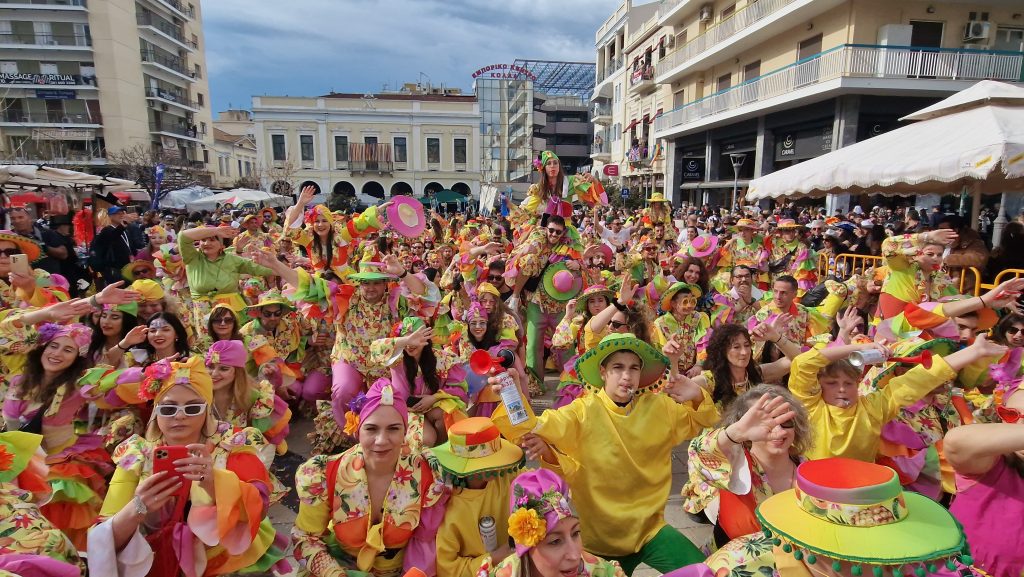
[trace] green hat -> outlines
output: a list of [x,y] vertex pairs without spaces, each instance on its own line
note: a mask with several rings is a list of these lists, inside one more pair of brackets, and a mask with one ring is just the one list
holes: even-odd
[[261,294],[257,303],[249,306],[249,309],[265,307],[265,306],[278,305],[283,308],[291,310],[295,308],[291,301],[286,297],[277,289],[272,289]]
[[42,440],[41,435],[18,431],[0,432],[0,483],[10,483],[27,468],[30,460],[39,450]]
[[353,273],[348,276],[348,279],[356,281],[379,281],[394,280],[397,278],[394,275],[384,272],[384,263],[380,262],[363,261],[359,263],[359,272]]
[[661,298],[660,305],[663,312],[670,312],[672,301],[676,294],[684,290],[688,292],[699,299],[702,295],[702,290],[698,286],[683,282],[676,282],[667,289]]
[[111,307],[115,310],[137,317],[138,315],[138,303],[134,301],[130,302],[121,304]]
[[540,165],[537,170],[542,170],[549,160],[554,159],[560,161],[558,156],[552,151],[548,150],[543,150],[540,155]]
[[588,385],[601,390],[604,385],[600,372],[601,366],[605,359],[612,354],[623,350],[632,352],[638,355],[642,361],[642,365],[639,388],[644,389],[658,382],[664,374],[669,362],[663,354],[651,345],[639,339],[631,333],[613,333],[606,336],[595,346],[582,355],[575,363],[576,374]]
[[[938,338],[927,340],[916,338],[898,341],[892,348],[894,357],[914,357],[926,350],[931,350],[935,355],[946,356],[956,351],[959,347],[958,343],[950,339]],[[865,380],[869,381],[873,389],[884,388],[893,377],[896,368],[908,365],[898,362],[887,362],[882,365],[871,368],[868,372]]]

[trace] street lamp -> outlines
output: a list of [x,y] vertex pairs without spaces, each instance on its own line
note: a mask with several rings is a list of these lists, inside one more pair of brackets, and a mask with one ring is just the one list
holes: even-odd
[[730,158],[734,173],[734,182],[732,198],[732,205],[731,210],[735,210],[737,205],[738,183],[738,173],[744,162],[746,157],[746,153],[729,153]]

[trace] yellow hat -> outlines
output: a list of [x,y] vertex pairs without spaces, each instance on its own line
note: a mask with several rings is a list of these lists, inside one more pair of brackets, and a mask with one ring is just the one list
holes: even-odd
[[145,377],[138,393],[140,400],[146,401],[151,399],[158,404],[166,394],[176,385],[183,385],[188,386],[194,390],[209,404],[213,402],[213,388],[212,379],[205,366],[201,356],[193,356],[183,362],[169,362],[165,359],[157,362],[146,368],[144,372]]
[[163,299],[165,296],[165,292],[162,286],[155,281],[148,279],[142,279],[134,281],[130,286],[130,289],[141,293],[143,301],[154,301]]

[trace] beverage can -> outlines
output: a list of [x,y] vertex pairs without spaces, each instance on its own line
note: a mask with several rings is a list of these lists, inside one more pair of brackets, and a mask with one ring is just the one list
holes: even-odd
[[481,538],[487,552],[494,552],[497,548],[497,536],[495,519],[489,516],[485,516],[480,518],[478,525]]
[[865,349],[852,353],[847,360],[855,367],[859,367],[882,364],[886,359],[885,353],[877,349]]

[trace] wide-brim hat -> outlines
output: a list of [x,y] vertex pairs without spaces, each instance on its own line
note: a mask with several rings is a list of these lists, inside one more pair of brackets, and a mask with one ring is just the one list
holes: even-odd
[[448,429],[448,441],[431,450],[440,467],[448,476],[464,481],[474,477],[491,478],[519,470],[525,465],[525,455],[522,449],[502,437],[497,427],[488,417],[471,417],[456,422]]
[[584,250],[583,257],[585,259],[593,257],[594,253],[599,253],[604,256],[606,266],[612,266],[614,259],[614,255],[611,247],[602,242],[603,243],[594,244],[590,245]]
[[665,291],[661,297],[660,304],[661,310],[668,313],[671,309],[671,303],[675,295],[681,291],[685,290],[689,292],[699,299],[703,293],[699,286],[680,281],[674,283]]
[[121,269],[121,275],[129,282],[133,282],[137,279],[136,272],[140,269],[145,269],[151,272],[155,276],[156,272],[156,268],[154,264],[147,260],[138,260],[130,262]]
[[[894,357],[915,357],[927,349],[936,355],[944,357],[956,351],[959,347],[957,342],[944,338],[935,338],[927,340],[915,337],[907,340],[902,340],[895,343],[892,348]],[[898,362],[888,362],[880,366],[874,367],[868,371],[868,377],[872,386],[877,389],[884,388],[893,377],[896,369],[908,365]]]
[[687,249],[687,253],[691,256],[697,258],[703,258],[713,253],[718,248],[719,240],[718,235],[698,235],[695,239],[691,240]]
[[603,388],[603,381],[600,371],[601,365],[607,357],[616,352],[623,351],[629,351],[638,355],[642,362],[642,366],[639,384],[639,389],[645,389],[658,382],[662,377],[668,364],[668,359],[659,351],[651,345],[637,338],[632,333],[613,333],[604,337],[600,342],[578,358],[575,364],[575,369],[577,374],[585,384],[597,389]]
[[747,218],[742,218],[737,220],[733,227],[738,230],[741,229],[751,229],[756,230],[759,228],[757,224],[754,220]]
[[761,503],[755,511],[766,536],[774,537],[776,545],[796,559],[812,564],[820,554],[841,565],[847,563],[860,569],[851,573],[869,575],[863,568],[881,567],[902,568],[907,571],[926,566],[933,573],[938,563],[959,561],[967,566],[971,563],[964,534],[953,516],[940,504],[919,494],[903,491],[896,472],[882,465],[843,458],[830,458],[805,462],[797,467],[795,488],[778,493]]
[[379,281],[396,280],[395,276],[389,273],[383,272],[384,263],[378,262],[363,261],[359,263],[359,272],[350,274],[347,278],[356,281]]
[[587,309],[587,304],[592,297],[599,296],[604,296],[610,304],[616,297],[616,293],[605,285],[601,284],[597,284],[589,287],[583,291],[577,299],[576,306],[576,314],[585,314]]
[[0,230],[0,241],[7,241],[16,245],[28,258],[30,262],[34,262],[40,258],[42,254],[42,247],[35,241],[17,234],[12,231],[6,230]]
[[386,212],[389,226],[399,234],[406,237],[417,237],[423,232],[427,225],[422,203],[412,197],[401,195],[391,197],[392,204],[386,208]]
[[276,305],[289,310],[294,310],[295,307],[293,303],[279,291],[274,288],[259,295],[259,301],[256,303],[245,308],[253,309]]
[[582,276],[577,272],[569,271],[564,261],[548,265],[543,274],[541,282],[543,289],[548,296],[557,301],[564,302],[576,297],[582,291],[583,285]]
[[803,225],[798,223],[793,219],[781,219],[776,226],[776,230],[797,230],[805,227]]
[[666,203],[670,201],[664,197],[664,193],[656,192],[651,194],[650,198],[648,199],[648,203]]

